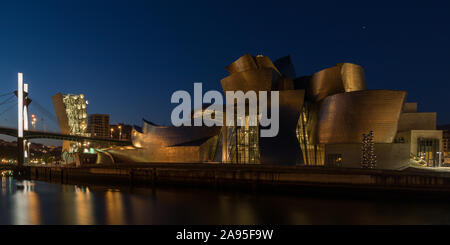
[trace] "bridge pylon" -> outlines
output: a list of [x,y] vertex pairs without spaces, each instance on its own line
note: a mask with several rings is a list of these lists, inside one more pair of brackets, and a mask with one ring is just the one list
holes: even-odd
[[26,142],[24,139],[24,129],[28,129],[28,116],[27,114],[29,101],[28,98],[28,84],[24,84],[23,74],[18,72],[18,87],[17,91],[18,105],[18,124],[17,129],[18,127],[17,133],[18,155],[17,161],[19,167],[23,166],[25,159],[26,155],[28,159],[28,152],[26,152],[25,148],[29,148],[25,146]]

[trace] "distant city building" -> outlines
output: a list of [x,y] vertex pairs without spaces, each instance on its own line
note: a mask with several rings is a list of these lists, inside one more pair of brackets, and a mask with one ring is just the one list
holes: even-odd
[[450,139],[450,131],[449,129],[445,129],[443,132],[443,149],[444,153],[448,156],[450,156],[450,151],[449,147]]
[[110,130],[109,119],[109,115],[105,114],[90,114],[88,118],[88,131],[93,138],[110,138]]
[[446,164],[450,164],[450,150],[449,146],[450,140],[450,131],[448,128],[444,130],[443,137],[443,146],[444,156],[444,160]]
[[441,129],[443,132],[443,137],[442,142],[443,148],[444,160],[445,164],[446,164],[450,165],[450,128],[450,124],[448,125],[444,125],[438,126],[438,129]]
[[133,126],[121,123],[120,123],[116,125],[110,125],[109,136],[110,138],[120,140],[126,140],[130,141],[131,139],[131,137]]
[[[61,133],[65,134],[81,136],[85,136],[89,137],[90,135],[87,131],[87,103],[85,99],[83,94],[69,94],[63,95],[62,93],[58,93],[51,97],[52,99],[57,118]],[[81,149],[81,144],[79,143],[67,141],[63,141],[62,154],[63,161],[67,163],[74,162],[75,160],[73,153],[79,152]]]

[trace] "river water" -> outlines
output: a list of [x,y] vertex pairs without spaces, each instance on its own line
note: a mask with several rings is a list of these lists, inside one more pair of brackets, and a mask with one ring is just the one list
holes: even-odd
[[220,192],[208,189],[176,188],[115,188],[56,184],[37,181],[18,181],[10,177],[3,177],[1,183],[0,206],[0,224],[189,224],[450,224],[450,204],[448,200],[388,200],[366,200],[317,197],[308,197],[300,195],[250,193],[240,192]]

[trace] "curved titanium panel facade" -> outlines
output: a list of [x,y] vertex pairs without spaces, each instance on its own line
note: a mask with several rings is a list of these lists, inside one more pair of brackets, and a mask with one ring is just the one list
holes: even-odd
[[280,78],[277,83],[277,89],[275,89],[281,91],[284,90],[294,90],[294,84],[291,78],[284,76]]
[[366,90],[366,84],[365,80],[364,69],[360,66],[355,64],[347,63],[343,63],[339,64],[341,67],[341,76],[345,92],[351,92],[355,91]]
[[271,68],[277,72],[279,74],[280,74],[279,70],[276,67],[272,62],[269,57],[260,55],[259,55],[255,57],[256,62],[259,69],[264,68]]
[[122,161],[126,160],[130,161],[151,162],[202,162],[212,160],[216,153],[218,138],[217,136],[220,132],[221,127],[174,127],[158,126],[150,124],[144,121],[144,133],[140,133],[133,129],[132,136],[132,142],[135,149],[128,149],[126,154],[122,154],[122,150],[110,150],[109,152],[116,158]]
[[361,66],[349,63],[340,63],[333,67],[322,70],[312,75],[310,82],[309,80],[308,97],[315,101],[320,101],[327,97],[327,96],[344,92],[350,92],[362,90],[366,90],[366,85],[365,81],[363,68]]
[[220,127],[183,127],[185,126],[179,127],[157,126],[149,124],[144,121],[143,123],[144,133],[142,134],[136,132],[132,137],[133,145],[139,147],[136,143],[141,145],[152,144],[156,144],[159,146],[174,146],[212,137],[219,134],[220,130]]
[[304,100],[305,90],[286,90],[279,92],[279,131],[277,137],[262,137],[259,139],[260,161],[263,164],[295,165],[297,163],[302,161],[301,152],[299,142],[296,135],[296,130],[298,121]]
[[320,71],[313,74],[309,82],[308,90],[309,96],[313,101],[319,101],[330,95],[344,92],[344,90],[340,74],[340,68],[336,66],[329,68]]
[[261,55],[254,57],[249,54],[247,54],[242,56],[235,61],[231,64],[226,67],[226,70],[231,74],[239,72],[245,72],[243,71],[254,70],[264,68],[271,68],[274,70],[278,73],[279,73],[278,69],[276,67],[272,62],[269,57]]
[[224,91],[235,91],[242,90],[244,93],[248,91],[252,90],[256,92],[261,91],[270,91],[275,83],[280,77],[272,68],[261,68],[263,69],[250,70],[242,72],[233,73],[229,76],[221,80],[221,84]]
[[362,139],[362,134],[366,134],[374,130],[374,143],[390,143],[394,140],[397,130],[398,121],[406,95],[405,91],[378,90],[366,90],[332,95],[324,99],[320,107],[318,118],[317,133],[318,143],[323,144],[346,143],[361,143]]
[[226,67],[226,70],[231,74],[238,72],[241,72],[258,68],[254,59],[250,54],[247,54],[242,56],[232,63]]

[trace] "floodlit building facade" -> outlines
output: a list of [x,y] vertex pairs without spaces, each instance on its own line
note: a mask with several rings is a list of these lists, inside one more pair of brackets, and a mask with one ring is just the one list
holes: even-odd
[[[290,57],[286,56],[272,62],[267,56],[245,54],[225,68],[230,74],[220,81],[224,92],[229,91],[279,91],[279,131],[276,137],[259,137],[259,126],[252,126],[186,127],[159,126],[144,120],[142,130],[132,130],[133,147],[112,149],[109,151],[116,161],[163,162],[220,162],[224,164],[259,164],[319,166],[361,168],[361,163],[363,134],[373,133],[374,154],[377,160],[377,168],[386,169],[401,169],[416,163],[425,166],[440,166],[439,154],[442,150],[442,131],[436,129],[436,113],[427,113],[417,112],[417,103],[406,103],[407,92],[403,91],[385,90],[368,90],[363,67],[349,63],[341,63],[306,76],[297,76]],[[241,120],[248,122],[248,113]],[[193,116],[200,114],[194,112]]]
[[[87,131],[88,122],[87,121],[87,104],[85,98],[83,94],[66,94],[58,93],[51,97],[52,99],[57,118],[61,133],[65,134],[81,136],[85,136],[89,137],[90,135]],[[82,147],[80,143],[73,142],[67,141],[63,141],[62,152],[62,158],[65,163],[75,162],[75,153],[79,152]]]

